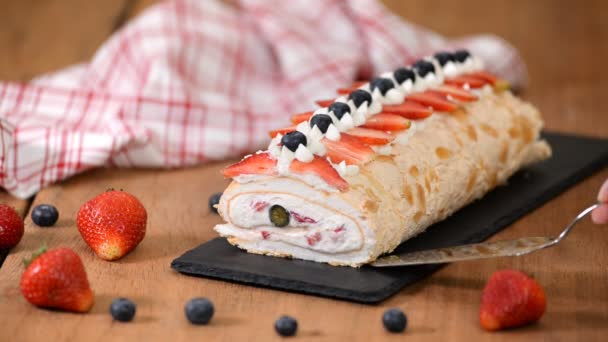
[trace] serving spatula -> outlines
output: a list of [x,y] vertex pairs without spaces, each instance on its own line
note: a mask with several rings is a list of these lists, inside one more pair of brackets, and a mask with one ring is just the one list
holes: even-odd
[[389,267],[413,265],[432,264],[481,259],[510,256],[519,256],[527,254],[556,245],[565,238],[565,237],[578,222],[601,204],[597,203],[581,211],[572,222],[556,237],[527,237],[511,240],[488,242],[425,250],[395,255],[390,255],[382,257],[371,263],[370,265],[376,267]]

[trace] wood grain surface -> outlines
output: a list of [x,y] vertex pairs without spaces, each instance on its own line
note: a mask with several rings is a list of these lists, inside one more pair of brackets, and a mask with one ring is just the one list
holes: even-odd
[[[222,190],[226,183],[217,172],[227,163],[217,163],[176,171],[102,169],[86,173],[41,191],[31,204],[50,203],[58,207],[61,219],[53,229],[39,229],[26,217],[26,233],[21,243],[10,253],[0,271],[0,341],[46,341],[221,340],[270,341],[279,339],[273,329],[274,320],[281,314],[290,314],[298,319],[300,329],[296,339],[322,341],[426,340],[430,341],[525,340],[567,341],[571,340],[598,341],[608,337],[608,226],[595,226],[586,220],[558,247],[523,257],[451,264],[425,280],[404,290],[380,305],[370,306],[184,276],[169,269],[171,260],[186,250],[216,236],[211,229],[221,218],[209,212],[207,201],[210,194]],[[519,48],[529,68],[530,85],[523,95],[543,111],[548,129],[608,138],[608,69],[602,67],[608,54],[608,3],[601,1],[497,1],[467,0],[448,2],[435,0],[385,1],[391,9],[412,21],[451,36],[485,32],[502,36]],[[15,1],[0,0],[0,79],[25,80],[37,74],[86,60],[100,43],[126,19],[155,1],[92,0],[88,1]],[[22,269],[20,259],[45,241],[50,247],[65,246],[73,248],[82,258],[97,297],[92,313],[81,315],[43,310],[31,306],[20,296],[18,283]],[[149,212],[148,233],[134,253],[116,262],[105,262],[95,256],[80,238],[74,221],[77,210],[87,200],[110,187],[123,189],[139,197]],[[497,333],[486,333],[478,325],[479,298],[485,281],[494,270],[513,267],[532,274],[546,288],[548,311],[539,323],[525,328]],[[503,239],[532,235],[551,235],[562,229],[578,211],[594,201],[601,182],[608,177],[608,171],[604,170],[576,186],[492,238]],[[183,311],[185,302],[196,295],[212,298],[217,313],[209,326],[196,327],[187,323]],[[127,324],[112,322],[108,309],[111,299],[121,296],[131,298],[139,305],[135,321]],[[385,333],[381,323],[381,312],[390,307],[400,307],[408,314],[409,326],[404,336]],[[0,202],[8,202],[24,211],[29,204],[0,194]]]

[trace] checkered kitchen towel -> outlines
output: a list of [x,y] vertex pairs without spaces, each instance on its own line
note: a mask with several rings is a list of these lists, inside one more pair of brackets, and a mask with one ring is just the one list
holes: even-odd
[[515,83],[525,82],[525,67],[512,47],[498,37],[483,35],[450,41],[430,31],[406,22],[388,11],[376,0],[242,0],[234,7],[218,1],[176,0],[154,6],[113,35],[99,50],[90,62],[37,78],[26,85],[0,81],[0,186],[19,197],[28,197],[47,185],[91,168],[104,165],[127,167],[178,167],[237,156],[265,146],[268,141],[267,131],[286,125],[291,113],[312,109],[314,100],[331,96],[335,88],[348,84],[357,77],[393,69],[439,49],[465,47],[485,60],[491,70]]

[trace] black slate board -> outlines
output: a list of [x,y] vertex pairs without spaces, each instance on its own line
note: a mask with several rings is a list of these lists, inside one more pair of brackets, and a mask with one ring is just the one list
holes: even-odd
[[[197,247],[174,260],[171,265],[173,269],[185,274],[237,282],[252,285],[366,303],[376,303],[388,298],[404,287],[428,276],[443,265],[412,266],[393,268],[375,268],[367,266],[358,269],[347,267],[336,267],[308,261],[286,259],[250,254],[230,245],[223,238],[216,238]],[[608,165],[608,140],[597,139],[551,133],[545,133],[545,137],[552,146],[554,155],[551,159],[528,168],[512,176],[507,186],[497,188],[480,200],[464,208],[444,221],[434,225],[421,235],[405,242],[397,248],[396,253],[471,243],[480,242],[506,227],[519,218],[548,201],[571,186]],[[595,194],[589,194],[589,203],[581,203],[581,209],[594,200]]]

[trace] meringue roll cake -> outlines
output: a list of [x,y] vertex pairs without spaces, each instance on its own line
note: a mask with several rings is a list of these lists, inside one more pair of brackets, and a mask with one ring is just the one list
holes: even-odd
[[543,123],[538,109],[511,94],[508,83],[484,70],[482,62],[464,49],[452,52],[440,52],[407,66],[382,74],[368,82],[358,82],[339,90],[335,99],[318,101],[319,109],[292,116],[292,126],[270,132],[272,138],[268,149],[248,156],[223,170],[224,176],[234,179],[221,197],[218,210],[226,223],[217,225],[214,229],[232,244],[253,253],[295,258],[356,267],[373,261],[381,255],[392,251],[402,242],[413,237],[506,181],[516,171],[526,165],[548,158],[552,152],[549,145],[538,137]]

